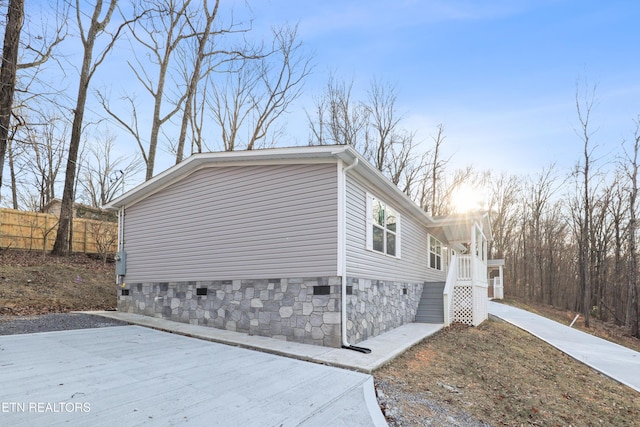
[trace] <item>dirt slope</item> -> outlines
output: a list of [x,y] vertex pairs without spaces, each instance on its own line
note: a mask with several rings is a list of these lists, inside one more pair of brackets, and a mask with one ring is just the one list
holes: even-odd
[[6,251],[0,253],[0,315],[26,315],[73,311],[78,310],[114,309],[116,304],[116,288],[114,284],[114,265],[109,263],[105,264],[100,260],[90,258],[86,255],[76,255],[66,258],[44,256],[40,253],[28,252]]
[[388,366],[375,373],[376,382],[385,395],[402,396],[397,402],[390,402],[392,416],[389,420],[390,425],[429,425],[432,416],[429,402],[437,402],[455,413],[465,412],[490,425],[501,426],[539,425],[544,426],[623,426],[640,425],[640,394],[600,374],[514,326],[497,320],[490,320],[475,328],[458,325],[441,331],[405,353]]

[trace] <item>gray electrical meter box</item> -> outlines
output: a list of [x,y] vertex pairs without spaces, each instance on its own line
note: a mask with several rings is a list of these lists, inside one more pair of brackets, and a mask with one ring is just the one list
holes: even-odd
[[126,252],[122,251],[118,251],[115,256],[116,268],[116,275],[120,276],[124,276],[126,273]]

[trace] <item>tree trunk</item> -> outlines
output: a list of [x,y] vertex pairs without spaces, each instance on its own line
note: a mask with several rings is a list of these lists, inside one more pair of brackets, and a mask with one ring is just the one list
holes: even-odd
[[[111,0],[108,11],[103,21],[99,20],[103,2],[98,0],[94,8],[89,29],[86,36],[81,33],[84,51],[76,105],[73,121],[66,168],[65,179],[59,222],[56,238],[52,251],[52,255],[64,256],[68,255],[70,250],[70,236],[72,228],[73,205],[74,203],[78,153],[81,141],[83,121],[88,88],[90,80],[100,60],[93,64],[93,50],[96,39],[99,33],[103,32],[108,23],[118,0]],[[81,26],[80,20],[81,12],[77,9],[78,25]],[[102,59],[113,44],[113,40],[103,54]],[[77,0],[76,8],[80,7]]]
[[62,256],[68,255],[70,248],[70,242],[71,224],[73,213],[73,206],[75,198],[74,189],[76,177],[78,152],[81,141],[82,128],[84,112],[89,81],[89,70],[92,58],[93,41],[91,41],[90,46],[85,46],[85,52],[81,74],[77,100],[73,121],[67,161],[63,194],[62,198],[59,224],[52,254]]
[[638,156],[640,149],[640,138],[637,131],[629,173],[631,182],[631,188],[629,198],[629,222],[628,226],[629,261],[629,271],[628,296],[625,320],[625,326],[630,329],[633,336],[640,337],[640,329],[639,318],[640,310],[637,299],[637,284],[638,280],[637,276],[638,262],[638,258],[636,240],[637,228],[636,207],[638,191],[638,186],[637,179],[639,167],[638,162]]
[[18,202],[17,185],[17,181],[15,169],[15,165],[13,147],[13,139],[9,140],[7,145],[9,157],[8,160],[10,173],[11,185],[12,201],[12,205],[13,209],[18,210],[19,206]]
[[438,127],[438,132],[436,137],[434,140],[435,144],[431,179],[431,206],[430,208],[431,216],[435,216],[439,213],[436,208],[439,170],[442,165],[440,163],[440,147],[444,139],[443,133],[444,129],[443,125],[441,123]]
[[630,204],[629,239],[629,250],[630,254],[629,265],[629,281],[627,306],[625,320],[625,326],[630,328],[632,336],[640,337],[640,331],[638,321],[637,288],[637,277],[638,259],[636,244],[636,231],[635,202],[637,191],[636,184],[634,178],[633,188],[631,193]]
[[205,57],[207,41],[211,34],[211,29],[219,7],[219,0],[216,0],[213,11],[209,13],[208,5],[206,1],[204,3],[206,18],[205,28],[198,37],[198,51],[193,65],[194,69],[188,82],[184,109],[182,118],[179,138],[176,153],[176,164],[182,161],[184,157],[184,149],[188,125],[193,113],[193,101],[200,81],[202,77],[201,68]]
[[6,25],[4,39],[2,62],[0,69],[0,190],[2,185],[3,168],[5,161],[13,101],[15,89],[19,41],[24,15],[24,0],[9,0]]

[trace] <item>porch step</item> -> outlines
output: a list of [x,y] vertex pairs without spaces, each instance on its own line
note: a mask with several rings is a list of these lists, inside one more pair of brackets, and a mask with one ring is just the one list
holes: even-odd
[[417,323],[443,323],[444,321],[443,292],[445,284],[444,282],[427,282],[424,285],[419,305],[416,312],[415,321]]

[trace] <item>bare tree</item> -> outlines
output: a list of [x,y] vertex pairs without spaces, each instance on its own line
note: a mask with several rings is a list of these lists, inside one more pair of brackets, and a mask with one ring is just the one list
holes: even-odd
[[210,82],[211,90],[207,103],[213,119],[219,129],[221,138],[225,151],[233,151],[239,149],[252,149],[269,144],[267,140],[269,134],[277,134],[274,124],[287,110],[291,103],[299,97],[305,79],[311,71],[310,58],[304,53],[302,44],[298,39],[296,27],[281,27],[272,30],[272,43],[268,50],[244,54],[241,59],[229,62],[226,72],[226,81],[219,85],[214,81]]
[[[129,26],[136,44],[143,48],[146,53],[144,57],[138,56],[129,65],[137,79],[153,100],[153,110],[148,128],[141,129],[136,96],[127,94],[123,99],[130,107],[130,114],[122,114],[111,108],[105,95],[101,95],[101,102],[106,111],[135,138],[146,166],[146,180],[153,176],[156,155],[163,127],[168,122],[181,114],[179,133],[175,143],[169,145],[176,155],[176,163],[182,161],[190,126],[192,138],[198,138],[190,144],[201,148],[202,126],[198,127],[195,117],[202,119],[203,96],[197,103],[199,92],[206,93],[207,78],[224,64],[232,63],[231,68],[250,59],[260,58],[247,43],[239,48],[225,48],[233,44],[224,36],[249,31],[250,27],[235,23],[232,19],[227,25],[220,16],[219,1],[192,2],[188,0],[155,0],[136,3],[136,8],[147,15]],[[149,131],[149,136],[146,140],[140,132]]]
[[[214,27],[214,23],[218,14],[219,4],[219,0],[214,0],[212,9],[210,9],[208,0],[204,0],[202,9],[204,12],[204,26],[202,30],[197,32],[195,36],[196,40],[196,51],[193,60],[191,73],[186,72],[186,86],[185,99],[178,141],[176,149],[176,163],[182,162],[184,155],[184,148],[189,125],[192,124],[192,116],[194,112],[195,101],[198,86],[200,82],[211,70],[210,68],[202,72],[203,64],[208,57],[216,53],[209,48],[211,41],[213,35],[220,35],[221,32],[216,31]],[[191,27],[195,30],[195,25],[191,24]]]
[[442,159],[442,146],[446,137],[444,133],[444,127],[442,123],[437,126],[437,131],[436,135],[431,137],[434,143],[434,147],[429,154],[431,159],[427,161],[427,166],[431,169],[425,175],[421,188],[419,203],[424,210],[430,212],[431,216],[436,216],[440,214],[437,209],[437,201],[441,186],[440,183],[443,178],[445,170],[444,169],[450,159]]
[[[612,229],[613,249],[613,278],[610,280],[608,298],[613,304],[612,308],[606,307],[614,317],[617,324],[624,325],[626,310],[625,304],[627,295],[628,286],[625,282],[626,272],[626,256],[625,251],[627,242],[631,236],[627,236],[628,229],[626,223],[629,212],[629,195],[624,183],[624,172],[625,166],[623,163],[617,172],[611,187],[611,201],[609,208]],[[628,252],[632,252],[630,246]]]
[[[42,239],[42,255],[43,259],[45,258],[48,250],[48,246],[49,238],[52,233],[59,223],[58,219],[54,216],[53,221],[49,220],[47,215],[45,215],[44,221],[38,220],[38,216],[34,218],[35,222],[32,233],[36,231],[38,232]],[[33,242],[33,236],[32,239]]]
[[558,187],[556,183],[555,169],[553,164],[546,168],[535,178],[527,183],[526,202],[526,207],[528,214],[526,227],[528,228],[529,244],[528,256],[533,262],[528,265],[532,268],[525,272],[528,281],[531,285],[529,289],[529,297],[538,302],[542,302],[544,297],[551,294],[548,284],[548,274],[545,278],[545,271],[554,260],[547,256],[549,252],[546,240],[550,236],[546,233],[546,229],[553,227],[553,222],[549,220],[547,214],[552,212],[553,203],[552,198]]
[[[474,187],[482,187],[487,175],[482,173],[477,172],[470,166],[458,169],[449,174],[445,174],[440,181],[439,190],[437,193],[436,202],[433,211],[440,215],[448,215],[454,212],[455,208],[453,204],[453,196],[458,189],[463,186]],[[430,187],[430,179],[426,174],[422,191],[426,191],[425,186]]]
[[97,221],[95,220],[88,223],[88,228],[87,232],[93,241],[102,259],[105,265],[110,254],[113,254],[118,238],[117,228],[116,224],[103,221]]
[[401,117],[397,113],[396,109],[397,95],[395,88],[390,85],[381,83],[374,79],[368,92],[368,102],[366,105],[368,112],[370,131],[366,135],[366,146],[364,150],[365,155],[373,164],[380,171],[384,170],[385,164],[389,159],[388,152],[392,150],[397,141],[395,139]]
[[41,119],[45,124],[31,130],[27,135],[27,139],[21,143],[25,148],[25,154],[23,158],[23,170],[28,174],[31,185],[37,192],[38,206],[36,210],[40,211],[56,197],[56,186],[59,172],[63,162],[68,134],[67,122],[53,114],[46,114],[47,120]]
[[415,133],[400,127],[401,118],[396,110],[397,94],[392,86],[373,80],[370,85],[367,102],[355,101],[351,97],[352,85],[337,81],[334,77],[330,76],[325,93],[316,100],[315,115],[307,114],[311,132],[308,145],[346,144],[352,146],[364,156],[368,161],[408,195],[413,196],[420,193],[420,185],[424,186],[423,177],[428,153],[419,152],[415,139]]
[[631,185],[629,192],[629,214],[628,233],[629,263],[628,270],[629,274],[627,304],[625,316],[625,326],[630,329],[633,336],[640,338],[640,308],[638,304],[638,276],[637,229],[637,219],[636,215],[637,209],[638,183],[638,173],[640,166],[640,159],[638,159],[640,152],[640,117],[635,121],[636,125],[633,144],[631,151],[626,153],[627,159],[627,163],[626,172]]
[[520,178],[514,175],[507,175],[503,173],[497,177],[491,176],[489,189],[490,193],[489,209],[491,213],[491,220],[493,235],[493,239],[490,243],[490,253],[496,258],[504,258],[510,247],[514,237],[517,221],[519,206],[518,202],[520,195]]
[[50,14],[55,22],[52,24],[45,18],[37,24],[37,28],[31,25],[30,12],[35,12],[28,10],[25,16],[25,24],[26,28],[21,35],[20,49],[21,51],[17,70],[38,69],[50,60],[58,62],[58,58],[54,55],[55,48],[64,41],[67,35],[67,24],[70,8],[70,4],[65,1],[51,0],[45,5],[40,5],[49,17]]
[[[46,24],[37,30],[33,29],[29,26],[29,15],[26,16],[26,30],[22,29],[25,18],[24,7],[24,0],[11,0],[8,4],[7,24],[5,29],[2,67],[0,71],[0,189],[2,185],[2,181],[4,162],[8,147],[13,142],[9,139],[15,135],[17,129],[12,127],[12,115],[18,127],[23,124],[21,118],[15,111],[25,108],[24,101],[20,101],[19,93],[25,98],[38,98],[44,95],[42,88],[38,89],[36,93],[30,91],[29,87],[33,82],[38,80],[37,75],[41,66],[51,58],[54,48],[64,40],[66,33],[66,17],[69,10],[65,7],[61,8],[54,6],[56,21],[56,25],[53,36],[50,34]],[[14,207],[17,199],[14,185],[12,188],[12,195]],[[20,75],[27,81],[20,85]],[[32,71],[29,77],[26,72],[20,70],[28,70]]]
[[253,112],[247,149],[253,149],[259,142],[264,140],[269,130],[277,119],[284,113],[292,102],[298,98],[301,93],[304,81],[311,71],[311,59],[304,53],[302,43],[298,40],[297,27],[280,27],[272,30],[273,38],[270,52],[259,60],[258,74],[257,76],[261,89],[252,95],[251,100]]
[[393,137],[395,142],[386,153],[386,158],[382,172],[403,192],[409,196],[414,196],[414,190],[423,180],[423,170],[424,170],[428,153],[420,153],[417,148],[414,142],[415,135],[406,131],[396,131]]
[[609,305],[606,301],[606,291],[611,285],[609,278],[611,243],[613,239],[613,222],[611,216],[611,206],[613,202],[616,182],[607,185],[603,185],[602,190],[597,193],[597,197],[593,200],[591,225],[592,229],[591,235],[592,259],[592,312],[595,312],[600,320],[607,321],[610,313],[608,309]]
[[104,4],[103,0],[97,0],[90,15],[89,27],[86,31],[83,23],[84,12],[80,6],[80,1],[76,0],[75,6],[76,10],[76,18],[79,32],[83,47],[83,58],[75,107],[73,111],[73,120],[67,158],[67,162],[59,225],[57,232],[52,254],[64,256],[70,252],[70,242],[71,224],[73,212],[74,192],[77,168],[76,162],[81,141],[86,100],[90,82],[95,72],[113,46],[120,32],[121,27],[112,36],[95,61],[93,57],[94,46],[97,39],[104,34],[117,4],[117,0],[110,0],[105,11],[103,9]]
[[252,62],[247,62],[234,72],[230,70],[224,85],[219,86],[212,84],[211,96],[205,100],[214,121],[219,129],[224,151],[234,151],[243,147],[239,133],[251,112],[251,94],[257,84],[257,80],[251,77],[255,75]]
[[414,143],[415,133],[400,127],[401,117],[397,111],[397,92],[393,86],[373,80],[370,86],[366,107],[368,112],[369,124],[365,137],[364,156],[379,170],[383,173],[406,194],[411,195],[417,183],[422,181],[428,153],[419,154]]
[[12,205],[13,209],[26,208],[32,210],[39,211],[60,192],[59,172],[65,155],[68,137],[69,122],[54,110],[48,110],[48,103],[37,102],[38,110],[24,112],[21,106],[16,109],[11,127],[11,134],[7,145],[8,165],[12,197]]
[[[154,176],[154,168],[161,127],[175,115],[181,108],[186,95],[178,89],[178,98],[168,109],[163,109],[165,102],[167,79],[171,78],[170,68],[179,45],[186,40],[196,36],[198,31],[189,27],[189,22],[194,19],[199,10],[190,9],[191,0],[154,0],[152,1],[141,1],[135,5],[139,15],[145,15],[142,19],[132,21],[129,26],[133,37],[139,46],[147,52],[143,59],[137,55],[134,63],[129,62],[130,67],[138,80],[153,100],[153,108],[149,132],[148,145],[146,149],[141,145],[143,160],[146,162],[146,181]],[[106,111],[121,124],[125,123],[121,116],[115,113],[110,108]],[[129,97],[128,99],[133,108],[133,114],[136,114],[134,98]],[[135,137],[141,143],[140,135],[136,132]],[[132,127],[124,126],[131,131]]]
[[144,137],[142,135],[140,120],[138,116],[137,105],[135,95],[126,95],[120,98],[122,101],[128,104],[129,112],[127,119],[118,116],[110,106],[110,97],[101,92],[96,92],[99,101],[106,112],[123,128],[135,139],[140,154],[145,165],[148,166],[150,162]]
[[15,163],[16,151],[13,144],[13,139],[9,138],[7,141],[7,157],[9,169],[11,186],[11,191],[12,197],[11,197],[13,209],[19,209],[16,172]]
[[114,147],[115,136],[107,132],[99,137],[89,145],[88,154],[80,168],[80,174],[79,185],[83,191],[80,197],[85,203],[93,207],[99,208],[114,199],[118,193],[124,191],[126,178],[135,175],[143,169],[142,164],[138,156],[129,157],[125,156],[114,157]]
[[208,92],[207,79],[203,79],[205,80],[193,96],[192,109],[191,113],[189,115],[189,127],[191,135],[191,153],[203,153],[203,146],[206,146],[206,142],[204,137],[205,131],[205,107],[207,104]]
[[313,117],[307,112],[311,133],[308,145],[328,145],[335,144],[352,146],[360,152],[364,152],[365,133],[368,125],[368,110],[364,104],[353,100],[351,94],[353,83],[338,82],[335,77],[331,75],[326,86],[325,93],[316,100],[315,113]]
[[15,138],[18,131],[24,124],[20,116],[16,116],[16,120],[13,121],[11,125],[11,131],[7,139],[7,144],[6,151],[8,155],[7,158],[8,162],[11,187],[11,193],[12,207],[17,210],[19,208],[17,176],[19,172],[16,167],[16,158],[19,158],[24,151],[24,147],[20,146],[16,147]]
[[572,259],[566,255],[571,253],[566,244],[569,234],[569,230],[564,213],[564,200],[560,199],[549,200],[548,207],[542,219],[541,259],[544,267],[538,270],[541,280],[541,299],[545,304],[562,306],[566,303],[567,297],[566,293],[567,283],[571,283],[573,269],[569,267]]
[[583,155],[582,163],[577,166],[576,173],[582,177],[581,213],[578,242],[579,246],[579,261],[580,287],[582,294],[582,313],[584,317],[585,326],[589,326],[591,307],[592,285],[591,281],[592,252],[591,237],[592,229],[591,225],[592,213],[592,193],[591,185],[594,147],[591,143],[592,132],[590,126],[591,113],[595,102],[595,87],[590,91],[585,87],[584,99],[580,100],[580,91],[576,90],[576,107],[580,128],[576,131],[583,144],[582,156]]
[[9,0],[2,56],[2,63],[0,67],[0,189],[2,186],[2,179],[8,140],[15,87],[16,83],[16,78],[20,35],[24,16],[24,0]]

